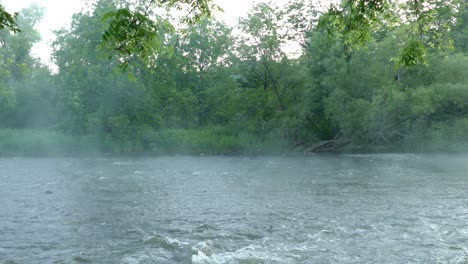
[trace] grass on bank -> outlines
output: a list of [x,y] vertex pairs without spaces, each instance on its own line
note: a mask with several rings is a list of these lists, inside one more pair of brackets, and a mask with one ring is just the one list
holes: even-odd
[[143,136],[141,141],[146,148],[144,151],[154,154],[164,155],[165,154],[182,154],[197,155],[201,154],[212,155],[226,155],[249,154],[279,154],[287,151],[288,147],[286,140],[281,140],[281,136],[269,135],[259,136],[247,133],[234,133],[225,128],[219,127],[204,127],[206,128],[188,129],[167,129],[156,132],[149,133]]
[[261,137],[246,133],[237,134],[223,128],[214,127],[210,128],[188,129],[170,129],[148,132],[137,137],[128,137],[117,139],[111,135],[105,135],[101,136],[95,135],[77,136],[69,135],[55,131],[34,129],[0,129],[0,155],[7,156],[33,156],[101,154],[172,155],[174,154],[197,155],[203,154],[208,155],[266,154],[279,154],[285,152],[288,148],[287,142],[272,135]]
[[[280,133],[272,133],[264,135],[258,135],[246,133],[237,133],[223,127],[207,127],[194,129],[166,129],[159,131],[148,131],[138,135],[130,134],[120,138],[113,135],[96,135],[74,136],[54,131],[37,129],[0,129],[0,156],[43,156],[105,154],[145,155],[172,155],[176,154],[185,155],[234,155],[247,154],[252,155],[293,153],[292,148]],[[468,119],[463,119],[454,123],[446,124],[441,123],[431,129],[413,133],[397,144],[387,145],[373,145],[351,144],[342,149],[341,152],[352,153],[418,152],[468,152]]]
[[13,155],[35,156],[38,155],[67,155],[95,153],[99,150],[96,147],[97,138],[92,136],[73,136],[53,131],[36,129],[2,129],[0,132],[0,155],[8,156]]

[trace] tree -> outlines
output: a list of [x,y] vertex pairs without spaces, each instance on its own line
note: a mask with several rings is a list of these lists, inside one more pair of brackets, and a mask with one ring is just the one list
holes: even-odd
[[[120,59],[122,68],[128,67],[128,62],[135,56],[144,59],[149,59],[163,47],[159,41],[161,39],[159,35],[161,30],[162,23],[157,22],[159,16],[155,16],[155,10],[159,8],[173,8],[183,11],[185,15],[182,20],[186,23],[191,24],[195,23],[206,17],[211,17],[214,10],[222,10],[212,2],[214,0],[145,0],[137,1],[135,5],[128,1],[120,1],[115,1],[118,7],[116,10],[110,11],[102,15],[102,20],[106,22],[108,27],[102,34],[103,44],[113,47],[117,53],[117,57]],[[18,13],[11,14],[5,10],[4,6],[0,4],[0,30],[7,29],[17,33],[21,30],[21,26],[18,26],[16,21]],[[163,27],[170,28],[171,23],[165,23]]]
[[258,64],[261,67],[257,69],[259,76],[262,80],[262,86],[265,91],[272,89],[281,110],[285,111],[287,108],[284,97],[289,87],[285,85],[281,82],[285,75],[285,70],[289,63],[286,54],[283,50],[286,38],[281,31],[281,27],[279,23],[282,19],[283,14],[279,12],[277,7],[266,3],[259,3],[253,7],[252,11],[248,14],[247,18],[239,20],[241,28],[246,34],[243,40],[244,44],[241,48],[240,55],[246,59]]
[[17,24],[22,30],[21,32],[16,34],[6,31],[0,31],[0,39],[2,39],[0,46],[3,49],[0,51],[2,63],[4,66],[9,65],[11,74],[10,77],[16,79],[21,79],[24,72],[27,72],[28,68],[34,64],[34,60],[30,55],[31,47],[40,40],[40,35],[34,28],[37,23],[44,17],[44,8],[34,4],[29,7],[24,9],[23,9],[17,18]]
[[427,48],[440,48],[451,46],[451,40],[446,38],[447,34],[454,26],[454,22],[452,14],[465,5],[464,0],[452,0],[448,1],[438,0],[411,0],[401,3],[399,1],[381,0],[344,0],[339,4],[331,5],[329,9],[320,19],[318,26],[327,30],[330,35],[340,36],[347,52],[351,52],[352,49],[363,47],[368,43],[374,39],[375,32],[386,25],[398,25],[407,24],[408,34],[413,37],[409,38],[401,49],[398,61],[402,66],[413,66],[417,64],[424,64],[427,52]]
[[214,0],[145,0],[137,2],[137,5],[132,5],[128,2],[124,2],[117,10],[107,12],[103,17],[103,21],[108,22],[108,26],[106,30],[103,34],[103,43],[110,46],[117,52],[117,56],[122,63],[122,69],[128,67],[128,63],[134,56],[144,60],[149,60],[164,47],[160,37],[161,31],[165,31],[173,27],[169,22],[163,23],[160,22],[160,16],[155,15],[158,8],[173,8],[184,11],[186,16],[182,19],[184,23],[193,24],[200,21],[206,17],[211,17],[212,11],[219,8],[211,2]]
[[453,33],[454,45],[459,51],[466,52],[468,51],[468,1],[465,0],[460,6],[456,21],[457,23],[454,29]]
[[[110,60],[107,57],[109,50],[99,45],[106,25],[101,22],[101,18],[104,13],[114,10],[118,7],[107,1],[99,1],[91,12],[74,15],[70,30],[63,29],[57,32],[57,38],[54,44],[54,58],[59,68],[58,79],[62,87],[58,102],[58,107],[62,117],[60,121],[62,129],[68,133],[77,135],[90,134],[97,135],[109,151],[117,152],[121,151],[130,152],[143,150],[142,138],[145,133],[158,128],[160,124],[160,114],[157,108],[157,100],[152,93],[151,87],[145,87],[143,82],[131,82],[128,77],[128,73],[123,73],[115,69],[119,63],[115,58]],[[130,62],[140,70],[135,73],[138,77],[145,75],[143,64],[136,59]]]
[[226,72],[232,63],[233,51],[233,39],[231,35],[231,29],[222,23],[211,19],[204,19],[198,23],[191,25],[178,34],[178,42],[175,48],[175,56],[179,57],[180,66],[179,75],[176,81],[178,87],[190,90],[196,98],[197,104],[195,110],[199,125],[206,125],[214,120],[214,116],[217,106],[212,105],[212,93],[220,93],[215,90],[225,89],[224,84],[229,82]]
[[[35,76],[39,75],[43,76],[47,75],[47,70],[34,58],[30,54],[31,49],[34,44],[40,40],[40,35],[34,28],[35,24],[42,19],[45,9],[36,5],[32,5],[23,9],[16,18],[15,23],[22,29],[21,32],[15,32],[4,30],[0,32],[0,63],[0,99],[2,106],[0,110],[0,118],[2,126],[11,127],[24,127],[30,124],[32,120],[18,113],[29,113],[31,117],[38,117],[42,114],[47,115],[44,110],[47,103],[39,99],[35,95],[46,91],[39,88],[46,77],[37,79],[36,82],[31,82],[31,76]],[[34,107],[41,104],[44,107]],[[52,89],[52,86],[45,89]],[[34,99],[38,99],[37,104]],[[27,103],[23,102],[30,101]]]

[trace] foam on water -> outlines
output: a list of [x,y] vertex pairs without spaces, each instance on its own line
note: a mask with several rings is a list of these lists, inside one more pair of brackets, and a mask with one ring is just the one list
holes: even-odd
[[70,263],[90,260],[94,263],[220,264],[359,263],[466,263],[468,259],[468,184],[466,156],[455,158],[396,154],[392,155],[367,155],[291,157],[170,157],[135,159],[131,158],[75,159],[33,159],[3,160],[0,177],[0,264],[11,259],[23,264],[48,263]]
[[[263,244],[268,239],[264,239],[258,244],[253,244],[231,251],[227,251],[214,245],[212,241],[207,241],[201,242],[192,247],[192,256],[191,260],[193,264],[257,264],[270,263],[274,264],[278,263],[294,263],[301,259],[301,257],[292,253],[287,256],[283,256],[277,252],[282,252],[289,247],[285,244],[280,244],[276,246],[276,248]],[[307,250],[304,246],[301,248],[294,248],[298,250]]]
[[147,243],[155,244],[161,247],[166,248],[174,248],[179,247],[186,246],[189,244],[186,242],[182,242],[174,238],[167,237],[156,233],[155,233],[148,235],[143,238],[143,241]]
[[135,163],[131,162],[121,161],[116,161],[111,163],[113,164],[111,165],[131,165]]

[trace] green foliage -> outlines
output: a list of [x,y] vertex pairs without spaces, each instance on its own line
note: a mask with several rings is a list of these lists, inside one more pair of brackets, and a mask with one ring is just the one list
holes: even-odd
[[468,148],[468,141],[466,138],[468,131],[468,119],[464,118],[463,118],[438,122],[433,124],[429,127],[423,126],[416,129],[403,140],[401,149],[404,149],[408,151],[431,152],[465,152]]
[[35,24],[42,19],[44,13],[44,9],[36,5],[31,5],[30,7],[23,9],[16,19],[17,24],[22,29],[21,33],[14,33],[7,31],[0,31],[0,61],[2,64],[2,69],[6,78],[15,81],[22,79],[25,74],[34,66],[35,61],[29,54],[33,45],[40,40],[40,35],[34,28]]
[[372,40],[372,32],[379,23],[379,19],[383,13],[383,18],[388,20],[390,16],[387,12],[389,8],[389,3],[385,0],[349,0],[343,2],[341,6],[332,5],[326,14],[321,17],[318,24],[318,28],[325,28],[329,35],[338,36],[342,39],[345,46],[349,49],[356,47],[362,47]]
[[406,66],[414,66],[418,64],[426,64],[426,60],[425,57],[427,53],[426,47],[419,41],[417,40],[412,40],[407,43],[401,51],[401,53],[399,59],[399,63]]
[[460,6],[457,13],[456,14],[456,24],[452,32],[452,36],[454,41],[454,46],[458,51],[463,52],[467,52],[468,50],[468,8],[467,10],[468,3],[465,1],[460,3]]
[[[0,116],[1,120],[6,120],[14,109],[16,104],[16,97],[14,92],[10,87],[6,87],[2,84],[0,82]],[[5,121],[0,126],[1,127],[5,127],[3,126],[7,125]]]
[[282,153],[286,148],[287,142],[276,138],[272,135],[268,135],[260,137],[249,133],[235,133],[227,128],[223,127],[206,127],[194,129],[174,129],[164,130],[147,136],[146,139],[149,143],[151,147],[150,152],[161,154],[186,154],[223,155],[246,154],[255,154]]
[[[40,38],[33,25],[42,17],[43,10],[36,6],[23,10],[16,20],[23,32],[17,34],[7,31],[0,31],[0,129],[0,154],[5,155],[25,155],[94,153],[131,154],[278,154],[297,149],[308,149],[321,141],[337,139],[350,142],[350,151],[376,150],[381,151],[449,150],[460,151],[466,147],[468,104],[468,60],[463,42],[466,37],[465,11],[453,11],[460,6],[454,1],[423,0],[432,8],[427,10],[418,0],[398,7],[400,17],[408,20],[396,23],[390,15],[396,7],[393,2],[360,0],[347,1],[321,16],[312,2],[294,1],[282,8],[268,3],[256,4],[238,26],[242,33],[236,36],[231,28],[216,20],[193,16],[197,23],[187,23],[177,29],[170,26],[171,17],[152,14],[156,5],[143,5],[126,0],[110,1],[96,1],[90,11],[74,15],[70,28],[57,31],[53,57],[59,71],[54,74],[30,55],[31,46]],[[210,1],[157,1],[164,6],[200,8],[189,4],[209,6]],[[291,40],[300,41],[304,53],[294,56],[290,53]],[[126,64],[127,71],[117,70]]]
[[118,52],[118,59],[123,63],[119,65],[124,71],[128,68],[130,60],[136,57],[149,60],[165,46],[163,42],[163,32],[165,32],[173,30],[169,22],[159,18],[155,21],[149,18],[147,14],[136,12],[130,12],[127,8],[106,12],[102,17],[103,22],[109,22],[107,28],[103,33],[102,37],[103,45],[112,45],[112,48]]
[[[380,41],[367,46],[367,50],[353,51],[352,56],[347,58],[340,52],[339,37],[335,43],[332,38],[324,39],[319,37],[321,33],[314,32],[311,36],[307,54],[309,69],[313,75],[315,100],[313,105],[318,113],[323,109],[326,114],[321,120],[329,120],[335,134],[351,140],[354,145],[372,146],[391,145],[403,148],[402,144],[418,150],[418,145],[430,144],[432,132],[436,134],[446,130],[450,139],[464,142],[464,138],[448,127],[458,123],[460,118],[466,117],[466,94],[468,90],[466,76],[468,62],[466,55],[460,53],[449,55],[436,49],[431,49],[417,41],[411,42],[404,33],[407,28],[403,27],[390,32]],[[404,57],[398,47],[399,43],[409,43],[414,46],[404,50]],[[389,59],[397,56],[407,62],[392,64]],[[421,58],[427,59],[427,65],[422,65]],[[419,132],[422,138],[415,141]],[[400,68],[400,64],[412,66]],[[440,150],[444,148],[443,144],[439,146]],[[418,54],[413,53],[421,48]],[[447,145],[447,149],[453,148]]]
[[[15,34],[9,31],[4,31],[0,32],[1,45],[0,54],[0,128],[34,126],[46,126],[48,116],[52,111],[51,99],[45,97],[55,88],[50,81],[50,72],[41,65],[33,58],[29,54],[33,45],[40,40],[40,35],[34,28],[35,24],[39,22],[42,18],[44,13],[44,9],[36,5],[32,5],[22,10],[20,14],[15,18],[15,22],[22,30]],[[40,85],[44,85],[44,89],[39,89]]]
[[390,5],[387,0],[347,0],[342,2],[340,6],[336,5],[331,5],[329,10],[319,19],[318,27],[326,29],[327,33],[332,36],[339,36],[342,40],[348,52],[355,47],[360,47],[364,46],[373,39],[372,32],[381,23],[380,18],[388,21],[391,17],[389,11]]
[[7,12],[4,8],[4,6],[0,4],[0,30],[8,29],[14,32],[18,32],[20,31],[18,27],[17,26],[16,21],[18,14],[19,13],[15,13],[11,14]]
[[[193,24],[203,19],[208,17],[208,18],[212,16],[213,11],[223,11],[217,5],[213,3],[213,0],[160,0],[161,4],[171,7],[175,8],[179,10],[185,11],[185,16],[183,20],[185,23]],[[156,1],[151,1],[150,5],[151,4]]]
[[349,57],[353,50],[364,47],[380,35],[379,31],[396,26],[406,25],[407,33],[411,37],[401,49],[398,61],[401,65],[411,67],[420,63],[425,64],[425,57],[427,53],[427,48],[449,49],[453,48],[453,37],[450,33],[456,26],[456,12],[465,5],[464,1],[456,0],[447,1],[437,0],[417,0],[404,2],[381,0],[347,0],[341,2],[341,5],[331,5],[329,9],[319,20],[318,28],[326,30],[330,37],[339,37]]
[[369,101],[361,98],[352,98],[349,94],[342,90],[335,90],[327,100],[327,113],[331,120],[337,123],[342,130],[345,131],[345,136],[349,137],[358,142],[363,142],[366,140],[369,133],[367,125],[369,124],[368,110],[371,104]]
[[135,57],[140,59],[151,65],[155,57],[162,52],[171,52],[167,48],[167,44],[165,40],[164,34],[173,30],[172,24],[161,16],[156,14],[153,9],[160,7],[177,8],[175,9],[184,11],[186,15],[183,19],[184,22],[190,25],[196,24],[205,18],[211,16],[213,10],[221,10],[209,0],[161,0],[157,1],[151,0],[141,5],[133,6],[130,1],[121,1],[125,7],[109,11],[102,15],[102,20],[108,25],[102,36],[102,46],[108,46],[115,50],[118,58],[121,63],[120,68],[125,70],[132,64],[128,63]]

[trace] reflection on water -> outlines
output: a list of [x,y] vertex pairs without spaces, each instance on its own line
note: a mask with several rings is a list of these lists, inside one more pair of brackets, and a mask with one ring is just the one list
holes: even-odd
[[468,260],[468,156],[464,155],[359,155],[288,157],[173,157],[151,158],[43,159],[3,158],[0,162],[0,263],[463,263]]

